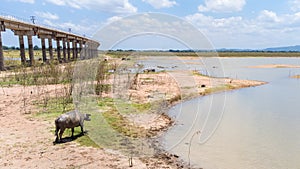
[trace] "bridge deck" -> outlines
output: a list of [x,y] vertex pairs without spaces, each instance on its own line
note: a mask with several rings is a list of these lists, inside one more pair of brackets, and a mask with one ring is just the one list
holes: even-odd
[[48,46],[50,58],[51,61],[53,59],[52,44],[52,40],[55,40],[57,45],[57,59],[61,61],[62,60],[61,55],[61,46],[63,46],[62,50],[63,52],[63,61],[70,60],[71,50],[73,59],[77,58],[79,53],[84,49],[85,50],[83,56],[79,56],[82,58],[90,58],[97,55],[97,48],[99,47],[100,43],[90,38],[72,33],[52,28],[48,28],[48,27],[30,23],[25,22],[15,19],[11,17],[0,16],[0,70],[5,70],[4,63],[4,59],[2,46],[1,31],[5,31],[9,29],[13,31],[15,35],[19,36],[20,50],[20,55],[22,63],[26,64],[25,51],[23,36],[27,36],[30,62],[30,66],[34,64],[33,48],[32,40],[32,36],[36,36],[41,39],[42,47],[43,61],[46,62],[47,60],[45,43],[45,39],[49,40],[48,41]]

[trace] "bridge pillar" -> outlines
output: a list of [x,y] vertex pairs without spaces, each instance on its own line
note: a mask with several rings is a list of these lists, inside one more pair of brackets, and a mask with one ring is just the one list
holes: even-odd
[[52,38],[48,38],[48,46],[49,50],[50,60],[53,61],[53,51],[52,42]]
[[58,38],[56,38],[57,50],[57,58],[60,63],[61,61],[61,57],[60,44],[60,39]]
[[80,50],[81,48],[80,53],[80,57],[83,61],[85,58],[85,50],[84,43],[82,40],[80,44]]
[[27,35],[28,43],[29,55],[30,61],[30,65],[31,67],[34,63],[34,58],[33,47],[32,36],[31,35]]
[[75,40],[72,40],[72,53],[73,51],[72,56],[73,54],[72,59],[73,60],[75,60],[76,56],[76,44]]
[[4,65],[4,61],[3,48],[2,43],[1,30],[0,31],[0,71],[6,70],[5,69]]
[[63,59],[65,63],[66,61],[66,39],[64,38],[62,39],[63,49]]
[[78,56],[78,44],[76,39],[75,41],[75,57],[77,60]]
[[81,55],[82,47],[82,41],[80,39],[78,42],[79,45],[78,50],[79,58],[82,59],[82,53]]
[[96,48],[98,48],[97,44],[94,44],[94,50],[96,59],[98,56],[98,49]]
[[19,43],[20,51],[21,63],[24,65],[26,62],[25,51],[25,47],[24,42],[23,35],[19,35]]
[[91,42],[89,45],[89,58],[93,58],[93,44]]
[[87,56],[87,42],[84,42],[84,50],[83,48],[84,52],[83,51],[84,54],[84,59],[85,59],[89,58]]
[[94,44],[92,44],[91,47],[92,58],[95,58],[95,55]]
[[75,41],[75,45],[76,53],[75,54],[77,60],[78,57],[79,49],[78,45],[79,45],[77,41]]
[[70,41],[71,40],[67,39],[67,52],[68,56],[68,60],[69,62],[71,57],[70,54],[71,56],[70,50],[71,52],[70,45]]
[[24,40],[23,36],[26,35],[27,35],[28,43],[29,53],[30,61],[30,65],[34,64],[34,56],[33,51],[32,36],[36,35],[35,34],[34,31],[30,30],[13,30],[15,35],[18,35],[19,37],[20,48],[20,52],[21,60],[22,64],[25,64],[26,62],[25,49]]
[[47,60],[46,51],[45,42],[45,38],[41,38],[42,54],[43,62],[45,63]]

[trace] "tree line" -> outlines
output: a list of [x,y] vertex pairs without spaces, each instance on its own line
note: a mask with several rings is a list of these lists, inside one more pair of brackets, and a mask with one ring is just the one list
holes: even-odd
[[[3,46],[5,45],[2,46],[3,50],[18,50],[21,48],[14,46],[9,46],[11,47],[7,46]],[[36,44],[33,48],[33,50],[40,50],[42,49],[38,46]],[[29,48],[24,48],[27,49]]]

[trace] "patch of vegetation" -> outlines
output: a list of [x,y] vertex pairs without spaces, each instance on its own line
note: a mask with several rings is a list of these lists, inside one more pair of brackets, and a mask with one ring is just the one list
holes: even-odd
[[37,106],[41,109],[43,110],[35,114],[36,117],[41,118],[47,120],[52,120],[64,113],[69,111],[74,110],[74,106],[72,98],[71,98],[67,100],[63,97],[59,98],[53,98],[49,99],[46,106],[45,105],[43,101],[37,102],[34,104]]
[[[44,110],[36,114],[35,113],[35,117],[43,119],[54,123],[54,119],[55,119],[63,113],[73,110],[74,110],[74,105],[72,101],[73,100],[69,100],[66,105],[64,98],[54,98],[50,99],[46,108],[45,110],[42,102],[38,102],[35,104],[39,107],[44,109]],[[88,133],[84,135],[76,138],[76,142],[77,142],[81,145],[85,146],[89,146],[99,148],[100,146],[93,141],[89,136]],[[64,139],[66,137],[70,137],[72,133],[71,134],[71,129],[66,129],[63,135]],[[81,130],[80,127],[76,127],[74,130],[74,135],[75,137],[81,134]],[[52,127],[51,132],[55,133],[55,128],[53,124],[53,129]]]
[[102,97],[104,98],[100,98],[98,101],[98,106],[103,109],[103,108],[108,107],[113,107],[114,105],[114,99],[112,98],[106,97]]
[[194,70],[193,72],[192,70],[192,75],[197,76],[210,77],[210,76],[203,74],[198,71]]
[[112,128],[120,133],[124,134],[126,136],[135,138],[138,137],[145,137],[147,133],[146,133],[144,129],[133,125],[117,111],[114,109],[112,109],[112,110],[104,112],[103,115],[107,122]]
[[124,115],[127,114],[146,113],[145,112],[150,110],[151,108],[151,104],[149,103],[140,103],[142,104],[136,103],[128,103],[124,101],[118,100],[114,100],[110,98],[103,98],[97,103],[100,107],[108,109],[103,113],[102,114],[106,122],[115,130],[129,137],[145,137],[146,135],[145,131],[141,128],[136,126],[128,121],[128,119],[124,118]]
[[115,100],[115,106],[118,111],[122,114],[136,114],[145,113],[151,109],[151,103],[133,103],[135,102],[130,103],[120,100]]
[[181,94],[179,94],[173,97],[168,100],[170,104],[171,104],[182,99],[182,98]]
[[219,86],[206,89],[205,88],[204,94],[208,94],[220,92],[228,90],[230,90],[234,89],[234,86],[227,84]]
[[24,67],[16,69],[15,69],[3,77],[0,78],[0,85],[5,85],[10,84],[8,85],[18,84],[26,86],[35,85],[39,85],[60,84],[64,84],[69,83],[72,81],[74,65],[71,63],[66,63],[68,64],[61,65],[51,64],[47,65],[35,66],[27,68],[28,67]]
[[104,92],[107,93],[111,91],[111,85],[109,84],[96,84],[95,87],[95,92],[98,96],[99,95]]
[[[84,135],[76,138],[76,142],[83,146],[93,147],[95,148],[99,148],[101,147],[97,144],[89,137],[88,132]],[[81,134],[81,130],[80,127],[76,127],[74,130],[74,136],[79,135]],[[64,137],[72,136],[70,135],[72,134],[70,128],[67,133],[66,131],[64,134]]]
[[147,102],[149,103],[132,103],[131,105],[139,111],[141,112],[148,111],[150,108],[151,110],[151,103]]
[[300,75],[295,75],[293,76],[291,77],[293,78],[300,79]]

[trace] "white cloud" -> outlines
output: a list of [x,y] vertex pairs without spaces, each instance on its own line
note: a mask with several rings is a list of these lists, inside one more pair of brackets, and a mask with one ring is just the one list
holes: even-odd
[[246,19],[239,16],[235,17],[231,17],[217,18],[198,13],[184,17],[192,23],[204,33],[217,47],[238,48],[261,48],[273,46],[292,45],[299,44],[300,40],[300,37],[294,35],[300,34],[300,12],[289,14],[278,14],[272,11],[266,10],[262,10],[257,16],[252,19]]
[[23,3],[27,3],[34,4],[35,2],[35,0],[8,0],[11,1],[18,1]]
[[294,11],[299,11],[300,9],[300,0],[290,0],[289,2],[291,10]]
[[80,9],[84,9],[82,8],[88,9],[99,10],[116,13],[135,13],[137,12],[137,8],[132,5],[128,0],[108,0],[110,1],[104,0],[86,0],[82,1],[78,0],[47,0],[47,1],[56,5],[63,6],[69,6],[73,8]]
[[37,12],[39,11],[35,12],[35,13],[37,16],[38,17],[45,18],[46,19],[55,20],[59,19],[59,16],[57,14],[53,14],[49,12]]
[[[133,15],[120,19],[105,26],[96,34],[95,38],[102,42],[101,49],[109,49],[117,44],[117,43],[129,40],[133,37],[140,36],[160,36],[165,37],[168,39],[172,39],[189,47],[193,49],[211,49],[210,43],[207,43],[204,36],[194,27],[181,19],[175,17],[171,17],[168,15],[156,13],[149,13],[143,14]],[[148,42],[144,41],[146,42],[142,42],[145,47]],[[172,48],[171,45],[170,43],[170,48]]]
[[269,22],[280,22],[281,19],[279,18],[275,12],[267,10],[263,10],[258,17],[259,20]]
[[229,29],[226,31],[228,31],[234,27],[232,26],[242,26],[243,20],[243,18],[239,16],[235,17],[221,18],[215,18],[211,16],[207,16],[203,14],[199,13],[197,13],[193,15],[186,16],[186,19],[190,22],[194,24],[201,29],[202,28],[206,29],[207,28],[208,30],[212,28],[214,30],[216,30],[216,28],[221,29]]
[[143,2],[147,2],[148,3],[152,6],[157,9],[163,8],[167,8],[172,7],[177,4],[176,1],[164,0],[143,0]]
[[84,34],[88,36],[92,36],[95,32],[95,30],[99,29],[100,25],[97,23],[93,23],[86,21],[82,20],[81,22],[77,24],[70,22],[63,22],[63,23],[51,20],[45,19],[44,21],[43,19],[43,24],[49,27],[55,28],[64,31],[68,31],[69,28],[71,28],[72,32],[76,34],[82,35]]
[[108,18],[106,22],[106,24],[108,24],[119,20],[123,18],[119,16],[114,16],[109,18]]
[[20,2],[29,3],[33,4],[34,2],[35,4],[35,0],[20,0]]
[[66,5],[66,2],[61,0],[47,0],[47,1],[56,5],[62,6]]
[[205,5],[202,5],[198,6],[198,10],[201,12],[213,11],[214,12],[230,12],[241,11],[246,3],[246,1],[244,0],[205,0]]

